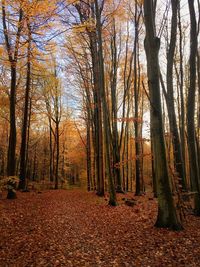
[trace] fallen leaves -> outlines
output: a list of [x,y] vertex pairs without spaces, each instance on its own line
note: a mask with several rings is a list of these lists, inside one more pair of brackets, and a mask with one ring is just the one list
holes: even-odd
[[118,267],[125,266],[129,267],[137,266],[152,267],[161,266],[166,267],[175,266],[179,267],[186,266],[190,267],[195,266],[199,266],[200,258],[200,234],[198,230],[200,227],[200,219],[191,215],[185,225],[185,230],[181,232],[173,232],[166,229],[158,229],[153,226],[156,218],[157,205],[155,200],[149,201],[149,196],[136,197],[136,205],[133,207],[126,206],[121,199],[124,197],[131,199],[132,195],[118,195],[120,205],[114,208],[108,206],[104,198],[99,198],[93,193],[87,193],[79,190],[69,191],[59,191],[48,191],[41,194],[31,193],[18,193],[18,200],[10,201],[4,199],[0,200],[0,266],[18,266],[22,267],[29,266],[65,266],[70,267],[93,266]]

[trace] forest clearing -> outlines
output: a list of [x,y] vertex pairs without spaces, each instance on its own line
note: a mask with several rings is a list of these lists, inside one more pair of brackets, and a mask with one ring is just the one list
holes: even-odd
[[200,233],[198,230],[200,226],[200,221],[194,216],[189,216],[184,224],[185,231],[177,232],[157,228],[153,227],[156,219],[157,208],[156,199],[149,200],[150,196],[134,197],[136,201],[136,205],[132,207],[125,205],[122,199],[127,198],[131,198],[133,194],[118,194],[118,200],[120,204],[116,207],[109,207],[107,198],[100,198],[94,193],[88,193],[78,189],[72,190],[59,190],[43,191],[42,195],[36,192],[26,193],[20,193],[17,200],[11,201],[5,199],[0,201],[1,216],[0,221],[1,236],[0,243],[0,267],[10,266],[17,267],[34,266],[49,267],[53,266],[82,267],[88,266],[117,267],[131,267],[135,266],[152,267],[179,267],[186,266],[188,267],[199,266],[200,258]]

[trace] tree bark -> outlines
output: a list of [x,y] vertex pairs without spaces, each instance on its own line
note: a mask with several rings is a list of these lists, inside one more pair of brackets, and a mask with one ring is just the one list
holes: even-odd
[[146,33],[145,42],[145,49],[147,60],[147,69],[149,89],[150,94],[151,112],[151,131],[155,172],[157,186],[158,202],[158,213],[157,220],[155,226],[160,227],[166,227],[177,230],[183,229],[180,220],[180,219],[175,208],[170,185],[170,181],[167,164],[165,146],[163,128],[162,113],[160,92],[159,73],[160,73],[159,66],[159,62],[158,58],[160,46],[160,39],[156,36],[155,29],[155,25],[153,7],[153,1],[148,0],[144,0],[144,13]]
[[138,5],[136,0],[135,5],[135,14],[134,18],[135,28],[134,52],[134,118],[135,138],[135,168],[136,186],[135,195],[137,196],[141,195],[141,182],[142,184],[141,177],[141,146],[140,141],[141,135],[139,129],[139,93],[140,87],[139,89],[140,84],[137,80],[139,77],[137,62],[138,44],[138,36],[139,32],[138,31],[139,21],[140,15],[138,15]]
[[5,0],[3,0],[2,3],[2,21],[5,41],[8,57],[10,64],[11,78],[10,93],[9,97],[10,103],[10,123],[9,144],[8,148],[7,167],[7,176],[15,176],[16,160],[16,117],[15,113],[16,97],[16,92],[17,66],[19,47],[20,40],[22,28],[22,24],[23,14],[21,7],[19,10],[19,17],[15,43],[13,48],[12,46],[6,22],[7,19],[5,5]]
[[111,169],[111,164],[110,157],[111,153],[110,145],[112,140],[111,135],[110,122],[109,113],[106,100],[105,84],[104,73],[104,62],[103,57],[102,36],[102,28],[101,23],[100,10],[98,2],[98,0],[95,0],[95,9],[96,19],[97,35],[99,62],[99,79],[101,96],[102,102],[103,120],[104,126],[105,146],[107,169],[109,185],[109,194],[110,192],[109,203],[110,205],[115,206],[117,205],[116,194],[115,190],[114,181]]
[[187,134],[188,150],[190,170],[190,175],[191,185],[192,191],[199,192],[194,195],[195,205],[195,211],[196,215],[200,216],[200,191],[199,170],[197,152],[195,132],[195,123],[194,119],[195,109],[195,102],[196,80],[196,67],[197,45],[197,27],[195,10],[194,5],[194,0],[188,0],[190,15],[191,28],[190,29],[190,51],[189,68],[190,66],[189,73],[189,86],[187,104]]
[[117,55],[116,32],[115,25],[115,21],[113,18],[113,35],[111,38],[111,48],[112,62],[110,78],[111,80],[111,89],[112,109],[112,144],[113,164],[113,171],[115,180],[116,188],[116,192],[121,193],[123,193],[121,176],[120,171],[120,167],[118,166],[120,162],[120,150],[118,134],[117,119],[117,98],[116,94],[117,88],[117,72],[118,68]]
[[28,41],[27,60],[27,68],[26,87],[24,105],[24,112],[23,117],[22,134],[21,140],[20,157],[20,172],[19,179],[20,179],[18,188],[24,190],[26,189],[26,158],[27,138],[27,133],[29,109],[29,100],[31,81],[31,30],[29,21],[27,21],[28,35]]
[[173,65],[177,35],[177,18],[178,4],[178,0],[171,0],[172,9],[171,30],[171,36],[169,46],[169,48],[167,52],[167,88],[166,101],[168,112],[169,117],[170,131],[172,134],[172,141],[173,147],[174,161],[175,169],[177,173],[177,176],[182,179],[181,180],[182,189],[186,190],[187,186],[186,185],[186,179],[184,169],[184,165],[181,146],[180,141],[178,129],[176,119],[176,114],[174,104],[174,98],[173,77]]
[[[104,196],[105,191],[104,184],[104,176],[103,145],[103,141],[102,118],[102,107],[100,81],[99,72],[100,72],[98,63],[99,59],[97,43],[97,34],[95,30],[91,31],[87,31],[90,43],[90,49],[92,62],[93,82],[93,87],[94,113],[93,119],[94,125],[93,139],[94,149],[94,153],[95,159],[94,163],[95,169],[94,184],[94,188],[96,188],[98,196]],[[81,4],[75,4],[76,8],[79,14],[81,22],[84,23],[88,18],[84,11],[84,8],[82,8]],[[93,2],[91,5],[91,11],[92,17],[95,21],[95,7]]]

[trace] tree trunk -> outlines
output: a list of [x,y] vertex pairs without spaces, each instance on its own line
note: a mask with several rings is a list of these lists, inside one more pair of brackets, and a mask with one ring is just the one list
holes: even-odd
[[116,187],[116,192],[121,193],[123,193],[122,184],[121,178],[120,167],[118,166],[120,162],[120,150],[118,134],[117,119],[117,98],[116,94],[117,88],[117,72],[118,68],[117,55],[116,32],[115,27],[115,21],[113,18],[113,35],[111,41],[111,48],[112,62],[110,78],[111,78],[111,89],[112,109],[112,143],[113,163],[113,171],[115,179]]
[[24,109],[22,131],[21,145],[20,154],[20,172],[19,179],[20,179],[18,188],[24,190],[26,189],[26,158],[27,138],[27,132],[28,122],[29,98],[31,81],[31,31],[29,21],[27,21],[28,35],[28,42],[27,61],[27,68],[26,87],[24,105]]
[[[100,79],[99,75],[100,71],[98,61],[99,63],[98,47],[97,42],[97,34],[95,30],[91,31],[87,31],[90,43],[90,48],[92,63],[93,80],[94,86],[93,92],[94,108],[94,133],[93,138],[95,163],[95,172],[96,180],[94,176],[94,187],[96,188],[96,181],[97,181],[97,195],[104,196],[104,172],[103,168],[104,164],[103,157],[103,144],[102,121],[102,108],[100,88]],[[82,5],[79,3],[74,5],[75,6],[79,14],[81,22],[85,23],[89,18]],[[94,3],[91,3],[90,8],[91,16],[95,21],[95,8]]]
[[[15,112],[16,98],[16,88],[17,70],[17,66],[19,47],[20,38],[22,29],[22,23],[23,13],[21,8],[20,6],[19,13],[19,17],[18,24],[15,41],[13,45],[11,39],[10,41],[9,31],[7,25],[7,20],[5,4],[5,0],[2,0],[2,22],[5,41],[8,58],[10,65],[11,78],[10,91],[9,99],[10,101],[10,126],[9,141],[7,157],[7,176],[15,176],[16,160],[16,116]],[[11,198],[15,198],[16,196],[15,191],[9,190],[8,189],[8,193],[7,197],[10,199]]]
[[139,129],[139,90],[140,82],[137,81],[138,77],[137,54],[139,52],[137,48],[138,46],[138,22],[139,24],[138,17],[138,9],[137,0],[135,3],[135,14],[134,18],[135,26],[135,31],[134,50],[134,110],[134,118],[135,138],[135,170],[136,184],[136,188],[135,195],[137,196],[141,195],[141,150],[140,137],[141,137]]
[[91,122],[90,117],[90,111],[88,111],[87,129],[87,143],[86,147],[87,157],[87,190],[90,191],[91,189],[91,182],[92,178],[91,167],[91,131],[90,126]]
[[184,169],[184,165],[181,146],[176,119],[176,114],[174,105],[174,101],[173,74],[173,63],[176,43],[177,29],[177,21],[178,1],[176,0],[172,0],[171,2],[172,6],[172,10],[171,31],[171,37],[169,47],[167,54],[167,89],[166,100],[168,112],[169,117],[170,131],[172,134],[172,138],[173,150],[175,167],[177,174],[178,177],[181,178],[182,189],[186,190],[186,179]]
[[19,21],[17,30],[16,35],[16,39],[14,45],[14,47],[12,47],[6,22],[7,20],[5,5],[5,0],[3,0],[2,3],[2,21],[4,33],[5,41],[8,57],[10,63],[11,79],[10,94],[9,98],[10,102],[10,125],[9,144],[8,148],[7,167],[7,176],[14,176],[15,174],[16,160],[16,154],[15,156],[16,148],[16,124],[15,113],[16,93],[16,85],[17,65],[20,39],[22,27],[21,21],[22,23],[23,14],[22,10],[20,7],[19,14]]
[[109,113],[106,100],[105,84],[104,73],[104,62],[103,57],[102,36],[102,30],[99,5],[98,4],[98,0],[95,0],[95,11],[96,17],[97,37],[98,46],[99,64],[99,82],[102,102],[103,116],[104,127],[105,145],[106,157],[107,169],[109,185],[109,191],[110,195],[109,202],[110,205],[115,206],[117,205],[116,194],[115,190],[114,181],[111,169],[111,161],[110,163],[111,158],[110,157],[111,153],[110,145],[112,140],[111,135],[110,122]]
[[160,93],[159,74],[160,73],[158,56],[160,47],[160,39],[156,36],[155,31],[155,27],[153,7],[153,1],[148,0],[144,0],[144,13],[146,33],[145,42],[145,49],[147,60],[147,69],[149,89],[150,94],[151,112],[151,131],[155,172],[157,186],[158,200],[158,213],[157,220],[155,225],[158,227],[168,227],[172,229],[178,230],[182,229],[181,223],[175,207],[170,186],[170,181],[167,164],[165,147],[162,116],[161,101]]
[[[181,124],[180,131],[180,135],[182,150],[183,165],[184,169],[185,177],[186,175],[186,169],[185,150],[186,147],[185,142],[185,114],[184,95],[184,80],[183,61],[183,38],[181,21],[180,8],[180,3],[179,1],[178,10],[178,19],[179,37],[179,48],[180,66],[180,93],[181,111],[181,119],[180,126]],[[187,185],[187,181],[185,180],[186,181],[186,185]]]
[[15,175],[16,159],[15,151],[16,149],[16,126],[15,111],[16,93],[16,66],[12,67],[11,68],[11,82],[10,101],[10,127],[9,144],[8,151],[7,170],[7,175],[9,176],[13,176]]
[[195,108],[196,74],[196,67],[197,45],[197,31],[196,18],[194,6],[194,0],[188,0],[190,15],[191,28],[190,29],[190,52],[189,67],[190,67],[189,74],[189,86],[187,104],[187,132],[188,150],[190,170],[190,174],[191,184],[192,191],[199,192],[196,193],[194,198],[195,202],[195,211],[196,215],[200,216],[200,193],[199,170],[197,152],[195,133],[195,123],[194,118]]
[[56,159],[55,174],[55,189],[58,189],[58,179],[59,163],[59,156],[60,148],[59,133],[59,122],[57,118],[56,121],[56,127],[55,132],[56,138],[55,142],[56,140]]
[[53,182],[54,181],[53,168],[53,151],[52,136],[52,124],[51,119],[48,115],[49,125],[49,170],[50,182]]
[[97,46],[96,33],[92,32],[90,35],[91,54],[92,58],[93,73],[94,85],[94,114],[95,136],[95,152],[97,179],[97,195],[102,196],[104,196],[104,183],[103,164],[103,144],[102,123],[102,115],[101,100],[99,84],[99,68],[97,63],[98,61],[98,55]]

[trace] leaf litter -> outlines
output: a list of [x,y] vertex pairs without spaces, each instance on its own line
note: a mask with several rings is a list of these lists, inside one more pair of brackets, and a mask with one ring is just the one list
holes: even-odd
[[189,267],[200,266],[200,218],[189,215],[184,225],[184,231],[178,232],[169,231],[168,229],[159,229],[154,227],[157,211],[156,199],[149,201],[149,196],[134,197],[136,204],[133,208],[124,204],[123,198],[133,198],[132,194],[123,195],[119,194],[118,199],[119,205],[116,207],[110,207],[107,203],[107,197],[100,198],[90,191],[90,193],[79,190],[52,190],[38,194],[34,192],[26,193],[18,193],[18,198],[15,200],[0,199],[0,267],[22,267],[53,266],[81,267],[83,266],[96,267],[100,266],[105,267],[163,267],[180,267],[185,266]]

